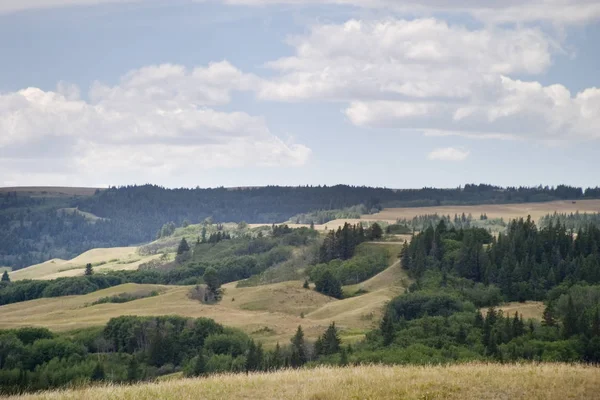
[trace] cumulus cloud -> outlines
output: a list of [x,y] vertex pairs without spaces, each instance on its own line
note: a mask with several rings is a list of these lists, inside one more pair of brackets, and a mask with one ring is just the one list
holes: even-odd
[[429,153],[427,157],[429,160],[448,161],[456,162],[457,161],[463,161],[469,156],[470,152],[466,150],[458,148],[452,147],[448,147],[446,148],[439,148],[435,149]]
[[295,47],[297,54],[268,63],[269,67],[281,73],[281,76],[263,87],[259,96],[270,99],[289,100],[312,98],[346,99],[376,97],[432,97],[465,98],[473,95],[480,87],[489,85],[498,74],[520,73],[525,74],[535,74],[545,71],[551,64],[552,43],[539,29],[492,29],[470,30],[461,26],[452,26],[442,20],[429,19],[369,21],[351,20],[345,23],[314,26],[308,35],[290,39],[290,44]]
[[89,101],[80,99],[78,87],[61,83],[55,92],[32,88],[0,95],[0,165],[4,171],[16,170],[23,171],[23,166],[11,168],[24,160],[48,160],[47,164],[36,162],[40,171],[31,170],[29,174],[46,173],[49,166],[62,174],[76,171],[80,175],[117,177],[124,169],[140,180],[170,176],[192,170],[220,167],[265,166],[293,166],[305,164],[311,154],[310,149],[300,144],[282,140],[271,132],[263,118],[250,115],[244,112],[225,112],[214,109],[215,105],[228,104],[232,90],[252,90],[257,78],[251,75],[244,74],[225,61],[190,70],[176,65],[165,65],[148,67],[133,71],[124,76],[119,85],[111,87],[96,82],[90,91]]
[[367,21],[353,20],[340,24],[315,25],[307,35],[289,39],[295,50],[295,55],[267,63],[279,75],[260,86],[258,94],[261,98],[283,101],[323,100],[347,103],[344,114],[356,126],[389,127],[399,130],[418,130],[427,135],[459,135],[472,138],[518,139],[523,138],[552,142],[568,139],[584,140],[598,138],[599,133],[595,128],[600,121],[600,108],[598,104],[598,89],[590,88],[574,95],[561,84],[544,86],[534,80],[529,81],[511,78],[515,75],[533,77],[546,71],[552,65],[552,55],[562,50],[556,42],[536,28],[494,28],[471,29],[432,19]]

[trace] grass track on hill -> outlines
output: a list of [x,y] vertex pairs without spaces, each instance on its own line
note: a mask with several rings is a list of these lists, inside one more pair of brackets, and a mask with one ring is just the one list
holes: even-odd
[[597,367],[561,364],[528,364],[512,365],[490,364],[461,364],[463,365],[418,367],[414,366],[363,366],[343,368],[324,368],[280,371],[275,373],[243,374],[214,376],[202,379],[177,379],[155,383],[126,386],[91,387],[78,390],[57,391],[12,397],[11,399],[29,400],[98,399],[159,399],[169,400],[204,399],[208,400],[225,399],[301,399],[324,400],[369,399],[458,399],[464,400],[497,399],[597,399],[600,392],[600,371]]

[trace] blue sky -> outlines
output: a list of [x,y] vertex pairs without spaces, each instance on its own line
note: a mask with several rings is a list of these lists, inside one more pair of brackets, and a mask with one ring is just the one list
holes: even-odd
[[328,184],[340,183],[392,187],[453,187],[473,181],[504,185],[571,184],[583,186],[598,186],[596,163],[600,156],[600,60],[597,49],[600,32],[600,2],[585,0],[486,1],[460,0],[449,6],[439,0],[408,1],[376,0],[240,0],[208,1],[4,0],[0,9],[0,186],[43,185],[103,186],[150,182],[167,186],[230,186]]

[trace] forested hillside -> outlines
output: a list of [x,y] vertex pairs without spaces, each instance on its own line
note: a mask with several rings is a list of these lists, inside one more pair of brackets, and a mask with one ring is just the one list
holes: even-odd
[[[469,185],[455,189],[438,189],[430,188],[405,190],[344,186],[271,187],[236,189],[167,189],[157,186],[146,185],[112,188],[96,192],[93,196],[65,197],[47,197],[18,192],[0,193],[0,266],[9,266],[16,269],[53,258],[70,258],[91,248],[133,245],[153,240],[163,224],[172,221],[178,226],[186,222],[196,223],[208,218],[218,222],[278,223],[301,214],[302,222],[308,222],[306,213],[318,211],[341,210],[355,206],[367,212],[375,211],[384,206],[423,206],[453,204],[511,203],[600,197],[600,189],[584,189],[566,186],[523,188],[503,188],[487,185]],[[72,208],[92,214],[103,219],[91,220],[82,214],[59,212],[62,208]],[[332,217],[341,213],[315,213],[322,224],[328,215]]]

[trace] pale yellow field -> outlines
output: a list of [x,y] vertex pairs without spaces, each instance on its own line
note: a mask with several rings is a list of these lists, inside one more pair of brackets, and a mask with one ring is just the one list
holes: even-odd
[[104,272],[114,270],[134,270],[138,268],[140,264],[159,257],[161,255],[139,256],[137,247],[116,247],[114,248],[100,248],[90,250],[82,254],[71,260],[53,259],[40,264],[35,265],[9,273],[11,280],[36,279],[53,279],[61,277],[67,277],[83,275],[87,263],[97,264],[104,263],[93,267],[96,272]]
[[522,315],[524,320],[530,319],[534,319],[541,320],[545,307],[543,302],[528,301],[523,303],[515,302],[508,303],[504,305],[497,307],[500,311],[501,309],[505,315],[507,314],[513,316],[516,311],[521,315]]
[[177,400],[200,399],[281,399],[341,400],[352,399],[454,399],[458,400],[543,399],[598,399],[600,395],[600,371],[597,367],[572,364],[531,364],[513,365],[491,364],[465,364],[448,366],[361,366],[342,368],[325,368],[289,370],[272,373],[225,375],[194,379],[182,379],[128,386],[109,386],[49,392],[11,397],[24,400],[43,399],[136,399],[143,400],[152,399]]
[[[253,287],[236,287],[236,282],[222,286],[225,291],[222,301],[215,305],[206,305],[187,297],[191,287],[126,284],[81,296],[71,296],[55,298],[46,298],[0,306],[0,330],[26,326],[44,326],[56,331],[63,331],[104,324],[111,318],[123,315],[153,316],[160,315],[175,315],[211,318],[222,324],[239,328],[268,345],[288,341],[295,331],[298,325],[302,325],[308,338],[317,338],[333,320],[338,325],[344,338],[356,339],[372,328],[380,316],[385,303],[404,291],[403,284],[406,280],[405,274],[395,262],[391,267],[364,283],[369,289],[369,293],[343,300],[337,300],[308,289],[302,288],[303,281],[293,281]],[[111,303],[85,307],[100,298],[121,293],[153,289],[159,289],[163,292],[158,296],[145,298],[119,304]]]
[[92,196],[98,188],[70,187],[0,187],[0,192],[13,192],[24,193],[28,195],[39,196],[43,195],[46,196],[65,197],[76,196]]
[[93,223],[99,220],[103,220],[104,218],[99,217],[91,213],[82,211],[77,208],[63,208],[56,211],[60,214],[69,214],[67,215],[77,214],[86,218],[86,220]]
[[392,223],[399,219],[411,219],[419,215],[431,214],[448,215],[452,217],[456,214],[460,215],[463,213],[467,214],[471,213],[476,220],[483,213],[487,214],[488,218],[504,218],[508,223],[508,220],[521,217],[526,218],[529,214],[536,222],[541,217],[555,212],[562,213],[574,213],[578,211],[581,213],[585,212],[592,213],[600,212],[600,200],[580,200],[574,203],[571,201],[561,201],[538,203],[527,203],[492,205],[460,206],[420,207],[414,208],[387,208],[376,214],[363,216],[364,220],[380,220]]
[[[595,213],[600,212],[600,200],[579,200],[574,203],[570,201],[560,201],[536,203],[496,204],[490,204],[470,206],[444,206],[422,207],[387,208],[378,213],[362,215],[360,219],[336,219],[320,225],[315,225],[314,229],[322,231],[329,230],[336,230],[345,224],[370,223],[378,222],[388,224],[393,224],[399,219],[411,220],[417,216],[431,214],[448,215],[452,216],[471,213],[474,218],[478,219],[481,214],[487,214],[488,218],[503,218],[507,222],[511,219],[530,216],[536,221],[541,217],[555,212],[560,213],[572,213],[579,212]],[[291,228],[308,227],[308,224],[288,224]],[[251,224],[250,227],[264,226],[269,224]]]

